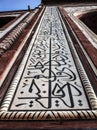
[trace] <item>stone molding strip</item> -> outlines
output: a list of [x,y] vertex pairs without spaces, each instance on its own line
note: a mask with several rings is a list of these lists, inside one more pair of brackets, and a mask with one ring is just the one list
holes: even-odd
[[[73,19],[73,20],[77,26],[80,28],[81,31],[82,31],[85,36],[88,38],[89,41],[91,42],[92,45],[97,49],[97,35],[93,31],[91,31],[91,29],[88,28],[80,19],[77,18],[77,13],[76,10],[74,12],[71,12],[70,14],[68,14],[71,17],[71,19]],[[89,12],[92,12],[95,11],[97,9],[97,6],[93,6],[96,7],[96,9],[94,10],[94,9],[92,9],[92,7],[90,8],[90,10],[88,9],[88,11],[86,10],[86,11],[83,11],[83,13],[82,14],[84,14]],[[91,11],[90,11],[91,10]],[[79,12],[78,13],[79,13]],[[84,30],[85,30],[85,31]]]
[[[38,10],[36,10],[30,14],[29,15],[26,19],[21,22],[9,35],[0,43],[0,55],[1,55],[8,49],[9,49],[14,42],[20,35],[22,32],[25,27],[26,29],[26,27],[29,23],[30,21],[31,23],[31,19],[32,20],[34,15],[36,14]],[[28,14],[28,13],[27,12],[27,14]]]
[[[5,35],[12,29],[20,23],[29,13],[30,12],[27,12],[25,13],[20,17],[11,25],[7,28],[0,34],[0,38],[1,38]],[[12,16],[13,16],[13,15],[12,14]]]

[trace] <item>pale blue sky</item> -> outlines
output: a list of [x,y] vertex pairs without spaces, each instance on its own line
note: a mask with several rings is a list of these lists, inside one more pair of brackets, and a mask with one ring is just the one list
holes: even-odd
[[28,7],[29,4],[32,10],[34,8],[37,6],[41,3],[41,0],[0,0],[0,11],[4,11],[17,10],[21,10],[29,8]]

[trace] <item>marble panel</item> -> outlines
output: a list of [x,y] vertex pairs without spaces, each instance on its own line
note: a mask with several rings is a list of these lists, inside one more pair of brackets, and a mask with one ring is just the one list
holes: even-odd
[[[60,15],[58,11],[57,7],[47,7],[44,13],[33,39],[32,39],[28,49],[10,86],[9,89],[1,106],[1,119],[4,119],[7,113],[7,119],[32,119],[38,120],[43,119],[72,119],[83,118],[88,118],[89,113],[88,115],[87,111],[89,111],[92,116],[94,113],[88,110],[97,109],[97,100],[91,85],[84,70],[79,58],[76,52],[72,42],[65,26],[65,24],[63,28],[63,23]],[[83,116],[85,112],[86,117]]]

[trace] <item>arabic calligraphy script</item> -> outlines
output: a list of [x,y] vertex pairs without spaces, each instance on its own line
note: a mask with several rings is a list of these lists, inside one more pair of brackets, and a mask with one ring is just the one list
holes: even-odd
[[79,75],[77,71],[75,63],[64,32],[58,11],[56,7],[47,7],[42,17],[37,35],[32,48],[30,52],[23,72],[13,99],[10,106],[10,110],[22,110],[27,111],[31,110],[35,111],[40,110],[56,110],[54,111],[61,110],[84,109],[88,109],[89,107],[88,103],[83,86],[80,79]]

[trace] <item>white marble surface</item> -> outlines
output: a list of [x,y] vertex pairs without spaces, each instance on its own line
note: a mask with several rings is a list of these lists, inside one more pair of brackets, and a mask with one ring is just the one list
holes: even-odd
[[[23,71],[22,68],[18,68],[24,72],[21,73],[21,77],[15,77],[15,79],[18,79],[18,83],[16,86],[16,91],[14,94],[12,102],[11,102],[9,110],[14,111],[28,111],[47,110],[45,111],[52,110],[58,111],[65,110],[74,110],[89,109],[89,107],[87,99],[78,73],[69,47],[68,42],[64,33],[58,13],[56,7],[47,7],[42,19],[37,35],[34,42],[30,44],[32,44],[31,50],[28,53],[27,51],[28,55]],[[14,80],[12,84],[14,84],[15,80]]]

